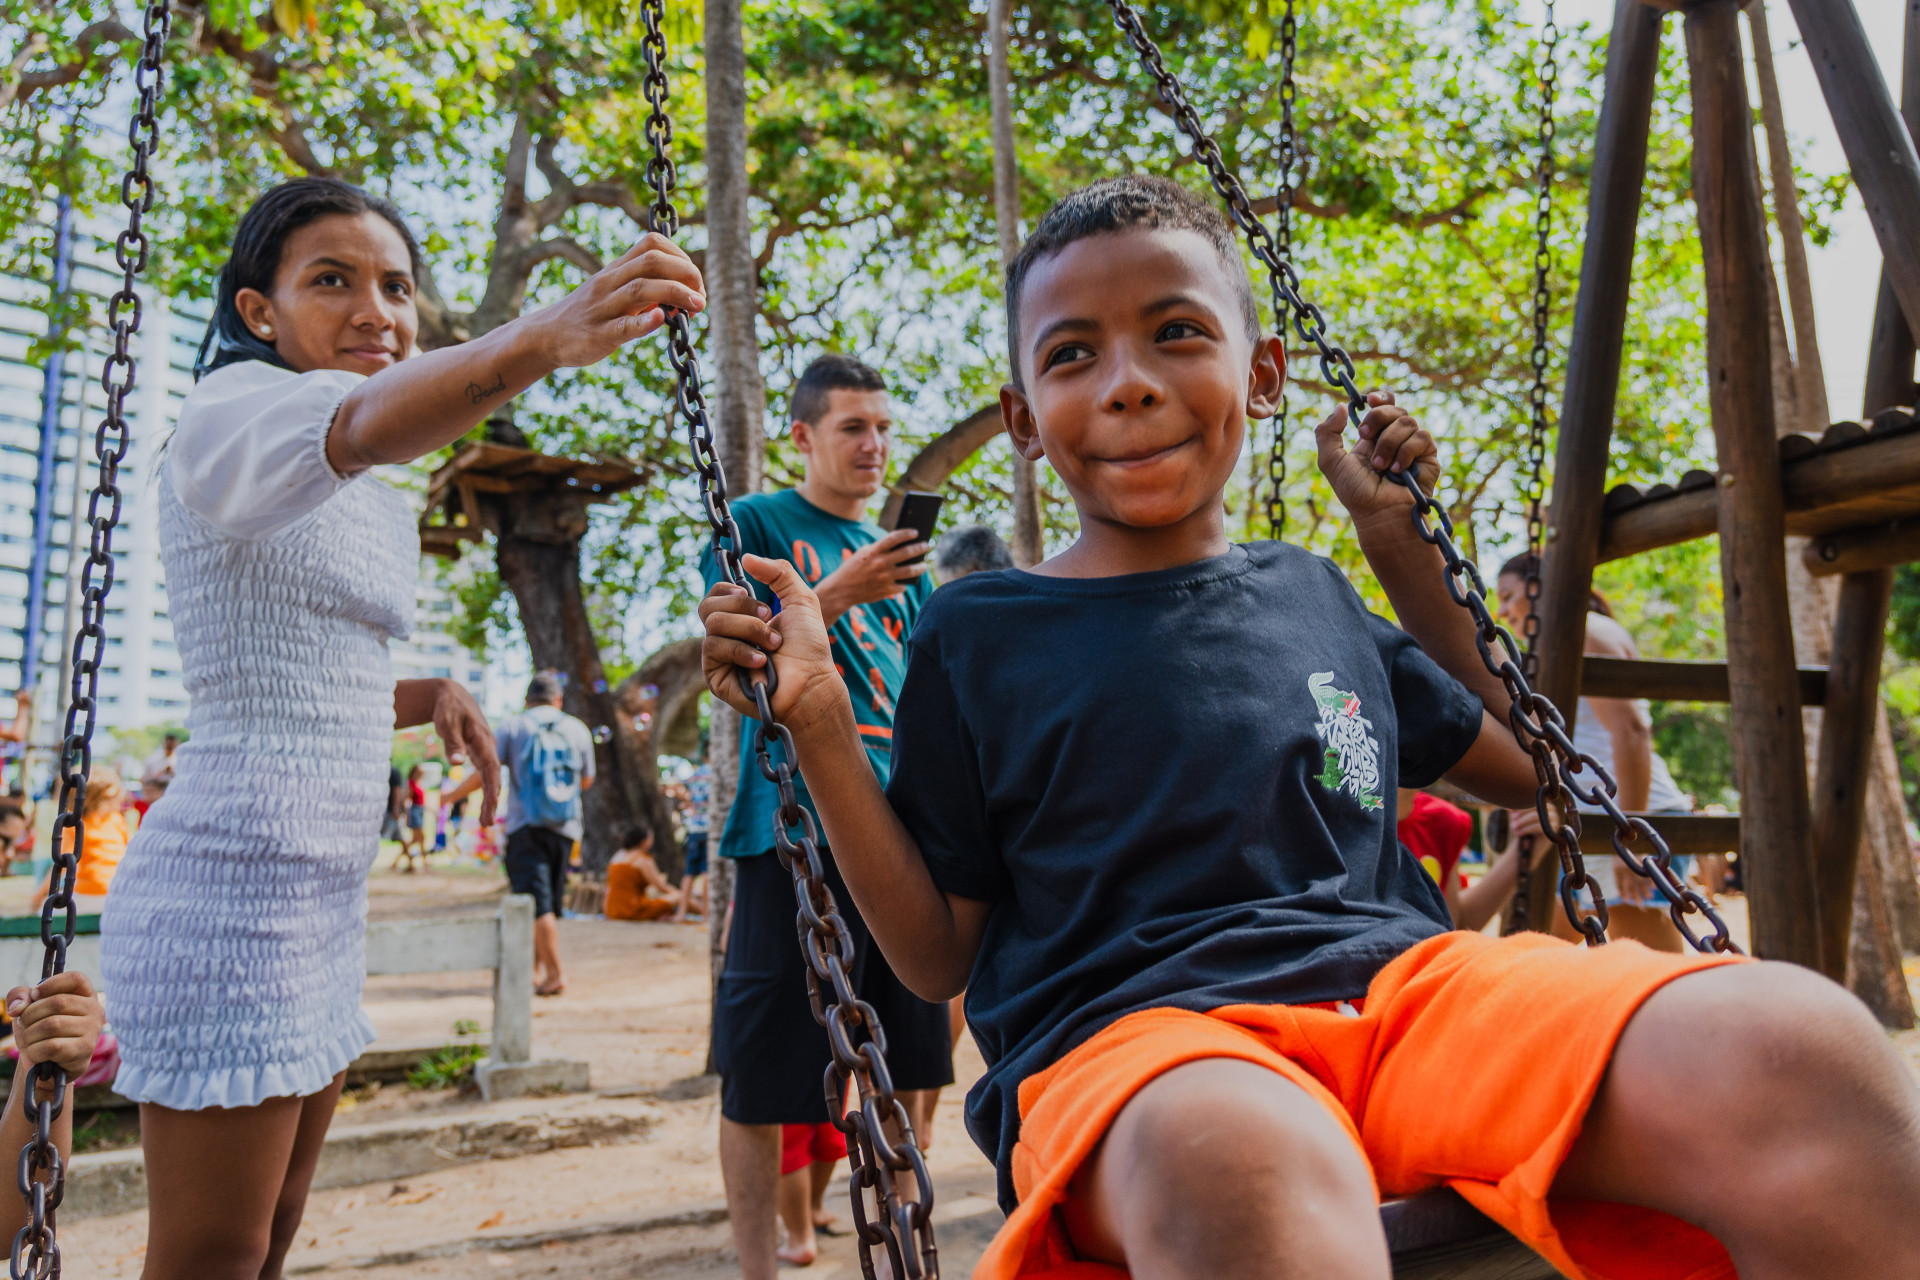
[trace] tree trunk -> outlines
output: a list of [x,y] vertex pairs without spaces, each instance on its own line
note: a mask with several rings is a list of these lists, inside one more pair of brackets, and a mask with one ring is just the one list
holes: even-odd
[[[989,0],[988,24],[990,36],[989,71],[994,169],[995,213],[1003,274],[1017,255],[1020,245],[1017,150],[1010,98],[1010,68],[1009,57],[1011,0]],[[1044,558],[1043,518],[1035,464],[1017,453],[1013,456],[1013,498],[1014,518],[1012,552],[1016,565],[1026,569]]]
[[640,815],[653,827],[662,864],[680,864],[668,802],[658,787],[654,752],[618,711],[616,698],[608,688],[596,638],[589,621],[579,577],[579,542],[587,527],[587,504],[580,495],[562,490],[533,490],[488,497],[500,576],[515,596],[534,669],[558,669],[568,676],[562,709],[586,723],[595,736],[596,783],[583,794],[582,866],[598,872],[610,861],[626,828]]
[[[708,292],[709,347],[715,370],[714,445],[733,496],[758,492],[764,472],[766,394],[759,366],[757,277],[752,246],[749,202],[746,59],[740,0],[704,0],[708,246],[705,261]],[[710,801],[710,845],[717,850],[737,786],[742,717],[716,702],[711,717],[708,759],[714,775]],[[710,856],[711,911],[709,925],[711,970],[716,981],[725,957],[721,944],[733,886],[732,865]]]

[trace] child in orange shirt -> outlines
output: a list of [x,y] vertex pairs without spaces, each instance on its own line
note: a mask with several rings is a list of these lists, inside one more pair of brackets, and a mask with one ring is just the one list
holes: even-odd
[[[98,900],[106,895],[130,840],[130,832],[121,810],[124,793],[123,785],[117,772],[104,766],[95,766],[91,773],[82,815],[84,838],[73,891],[77,905],[84,909],[98,910]],[[51,872],[48,881],[36,893],[32,903],[37,909],[51,892]]]

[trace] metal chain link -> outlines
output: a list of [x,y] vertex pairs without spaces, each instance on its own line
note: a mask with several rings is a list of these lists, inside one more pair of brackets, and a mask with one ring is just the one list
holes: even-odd
[[[91,541],[79,583],[81,618],[73,643],[70,697],[59,756],[61,787],[52,835],[50,892],[41,909],[40,933],[45,949],[41,982],[64,971],[78,916],[72,894],[84,840],[82,817],[91,767],[98,676],[105,646],[105,602],[113,582],[112,538],[123,504],[116,474],[130,444],[124,405],[137,380],[131,346],[141,321],[141,301],[134,288],[148,261],[150,242],[142,224],[156,193],[148,165],[158,145],[157,110],[164,77],[163,56],[172,18],[166,0],[152,0],[144,10],[144,39],[134,71],[138,102],[127,133],[134,160],[121,182],[121,198],[128,211],[128,224],[115,241],[115,255],[124,277],[107,310],[114,340],[100,376],[107,408],[93,439],[99,474],[86,511]],[[49,1061],[30,1068],[22,1101],[34,1133],[17,1160],[17,1185],[27,1204],[29,1218],[13,1240],[8,1266],[12,1280],[51,1280],[61,1274],[55,1216],[64,1194],[64,1166],[52,1137],[52,1125],[66,1108],[68,1083],[65,1071]],[[84,465],[77,451],[74,466]]]
[[[792,876],[798,907],[796,925],[807,968],[808,993],[814,1017],[827,1031],[831,1060],[823,1080],[829,1114],[848,1139],[853,1215],[864,1277],[874,1280],[873,1248],[883,1247],[896,1277],[939,1279],[932,1218],[934,1187],[905,1108],[896,1094],[886,1062],[886,1039],[877,1012],[854,993],[850,974],[854,961],[853,937],[826,883],[816,822],[798,798],[795,747],[788,729],[775,721],[770,703],[778,679],[771,663],[761,673],[738,668],[735,676],[757,711],[754,745],[759,771],[777,787],[781,803],[774,824],[776,854]],[[688,316],[671,310],[667,316],[668,353],[676,374],[674,412],[684,418],[716,560],[727,582],[751,589],[739,566],[740,532],[731,514],[725,478],[716,452]],[[671,237],[679,226],[673,199],[678,174],[668,152],[674,133],[666,108],[668,93],[662,0],[643,0],[643,90],[650,107],[645,133],[653,152],[644,174],[654,193],[648,212],[649,230]],[[846,1109],[849,1083],[857,1089],[858,1107]]]
[[[1533,331],[1530,361],[1533,377],[1529,393],[1527,540],[1528,555],[1524,591],[1528,609],[1522,627],[1524,653],[1521,668],[1529,681],[1538,680],[1539,599],[1541,594],[1544,547],[1544,469],[1547,429],[1552,203],[1556,125],[1553,112],[1557,93],[1557,29],[1553,0],[1544,0],[1543,53],[1538,70],[1539,91],[1535,204],[1535,245],[1532,308]],[[1508,933],[1530,929],[1533,836],[1521,839],[1515,889],[1507,924]]]
[[[1458,552],[1451,516],[1409,473],[1389,473],[1389,477],[1410,491],[1415,531],[1443,555],[1447,591],[1476,623],[1476,645],[1487,670],[1501,680],[1512,702],[1508,720],[1516,738],[1534,759],[1538,785],[1536,805],[1543,827],[1557,847],[1563,872],[1559,893],[1569,918],[1592,946],[1606,942],[1607,907],[1597,884],[1587,872],[1579,843],[1581,817],[1574,804],[1580,800],[1598,807],[1613,824],[1612,840],[1615,852],[1635,874],[1656,882],[1670,897],[1672,918],[1690,944],[1703,951],[1737,951],[1724,920],[1703,896],[1673,876],[1667,844],[1643,818],[1626,814],[1615,801],[1617,787],[1608,769],[1573,745],[1557,707],[1533,690],[1521,667],[1522,655],[1514,639],[1488,609],[1485,586],[1476,566]],[[1129,0],[1105,0],[1178,126],[1255,254],[1292,311],[1298,336],[1317,350],[1322,378],[1345,392],[1350,422],[1357,425],[1369,410],[1350,355],[1328,338],[1324,313],[1303,297],[1295,267],[1280,257],[1271,233],[1254,213],[1242,184],[1226,167],[1217,142],[1208,133]],[[1697,913],[1713,927],[1705,941],[1694,933],[1687,918]],[[1643,857],[1633,854],[1630,843],[1644,840],[1654,851]],[[1587,893],[1591,914],[1581,914],[1579,894]],[[1576,775],[1595,779],[1584,788]]]
[[1529,553],[1525,590],[1528,612],[1522,628],[1525,651],[1523,669],[1530,681],[1538,678],[1537,640],[1541,623],[1538,613],[1544,545],[1544,464],[1547,437],[1551,246],[1554,158],[1558,34],[1553,0],[1545,0],[1542,56],[1538,70],[1539,99],[1537,133],[1538,155],[1535,182],[1535,243],[1532,306],[1531,382],[1529,400],[1527,544]]
[[[1295,110],[1297,94],[1295,74],[1297,47],[1295,0],[1286,0],[1280,29],[1282,71],[1279,92],[1281,109],[1276,196],[1277,252],[1282,262],[1293,263],[1293,169],[1298,157]],[[1283,536],[1285,525],[1286,448],[1291,433],[1286,381],[1283,377],[1274,421],[1272,442],[1267,462],[1268,495],[1265,510],[1270,537],[1277,540]],[[1275,290],[1275,325],[1284,345],[1291,317],[1283,295]]]

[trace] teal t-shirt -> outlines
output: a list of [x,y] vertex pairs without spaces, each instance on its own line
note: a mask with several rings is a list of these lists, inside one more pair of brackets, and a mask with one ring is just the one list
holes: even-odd
[[[873,770],[883,788],[890,778],[894,701],[905,674],[907,646],[915,620],[934,584],[925,573],[896,598],[854,606],[830,627],[831,650],[837,668],[848,687],[856,723]],[[731,504],[743,552],[790,561],[809,584],[817,584],[855,552],[883,537],[885,532],[871,521],[850,521],[819,509],[793,490],[747,496]],[[738,789],[719,843],[719,856],[738,858],[772,852],[779,791],[758,769],[753,748],[753,720],[744,723]],[[702,558],[702,572],[709,589],[721,579],[710,543]],[[760,582],[749,580],[758,597],[773,605],[773,593]],[[814,809],[803,780],[797,779],[803,804]]]

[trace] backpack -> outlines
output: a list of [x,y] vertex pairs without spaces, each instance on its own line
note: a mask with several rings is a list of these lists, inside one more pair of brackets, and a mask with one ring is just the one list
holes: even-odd
[[563,733],[564,714],[548,717],[525,717],[529,731],[519,758],[511,764],[522,811],[530,823],[551,827],[562,827],[580,818],[580,790],[575,748]]

